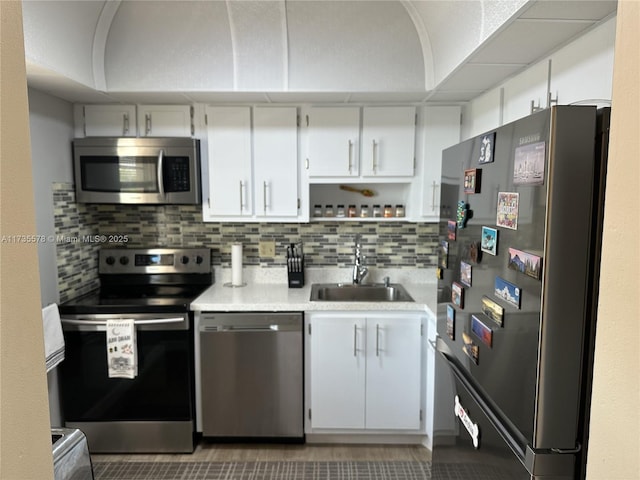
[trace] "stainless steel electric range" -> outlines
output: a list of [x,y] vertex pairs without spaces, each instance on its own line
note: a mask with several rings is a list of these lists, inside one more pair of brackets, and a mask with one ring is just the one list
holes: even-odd
[[[195,393],[193,339],[193,313],[189,310],[191,301],[213,283],[210,250],[201,248],[159,248],[139,249],[105,248],[99,251],[100,289],[59,306],[65,339],[65,360],[61,365],[60,375],[62,407],[66,427],[80,429],[86,436],[91,453],[106,452],[192,452],[194,448],[195,422]],[[135,319],[138,372],[134,378],[110,378],[107,360],[106,323],[108,319]]]

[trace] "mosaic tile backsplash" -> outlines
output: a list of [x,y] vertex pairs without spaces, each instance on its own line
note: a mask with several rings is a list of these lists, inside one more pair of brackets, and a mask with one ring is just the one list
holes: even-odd
[[[283,223],[218,223],[202,222],[201,206],[96,205],[75,203],[74,185],[66,183],[54,184],[54,199],[56,234],[59,239],[57,246],[60,300],[63,302],[97,287],[97,252],[100,247],[109,246],[147,247],[152,246],[180,246],[207,247],[212,249],[212,265],[229,267],[231,263],[231,243],[243,243],[243,261],[245,265],[269,268],[284,267],[286,246],[291,243],[303,242],[306,265],[316,267],[346,267],[352,264],[354,236],[360,234],[367,265],[384,268],[434,268],[437,264],[437,247],[438,225],[434,223],[385,222],[328,222],[295,224]],[[258,250],[259,241],[272,240],[276,243],[276,258],[260,258]],[[126,237],[127,241],[122,243],[102,243],[98,236]]]

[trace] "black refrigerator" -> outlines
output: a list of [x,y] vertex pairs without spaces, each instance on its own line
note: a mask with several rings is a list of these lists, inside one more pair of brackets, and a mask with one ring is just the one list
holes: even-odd
[[583,479],[587,448],[591,382],[598,289],[599,263],[610,108],[556,105],[443,150],[438,262],[438,296],[434,422],[433,479],[514,480],[532,479],[556,480]]

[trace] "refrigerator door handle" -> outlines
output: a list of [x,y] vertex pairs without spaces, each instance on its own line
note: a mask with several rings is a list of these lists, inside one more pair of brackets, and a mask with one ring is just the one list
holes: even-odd
[[[528,445],[523,436],[519,442],[516,437],[500,419],[478,391],[471,380],[466,375],[462,368],[458,366],[456,361],[450,357],[450,355],[443,350],[442,346],[443,340],[439,337],[437,340],[437,351],[450,367],[452,372],[455,376],[462,384],[473,399],[481,408],[493,426],[516,456],[524,463],[525,455],[525,448],[522,447]],[[449,349],[445,345],[444,349]]]

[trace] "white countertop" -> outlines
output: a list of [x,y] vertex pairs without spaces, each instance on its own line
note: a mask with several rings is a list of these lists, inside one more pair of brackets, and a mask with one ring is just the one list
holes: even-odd
[[391,271],[372,272],[371,277],[366,283],[377,283],[382,279],[377,277],[382,273],[388,274],[391,283],[401,283],[416,302],[356,302],[310,301],[311,283],[331,283],[344,282],[349,276],[343,269],[338,271],[305,271],[305,286],[301,288],[289,288],[286,279],[286,274],[278,271],[270,272],[250,272],[244,276],[246,285],[242,287],[224,286],[230,280],[226,277],[228,273],[223,270],[221,275],[217,274],[216,282],[191,303],[191,310],[198,311],[229,312],[254,311],[366,311],[376,310],[399,311],[424,311],[429,308],[433,313],[437,311],[436,297],[437,283],[434,272],[422,270],[419,276]]

